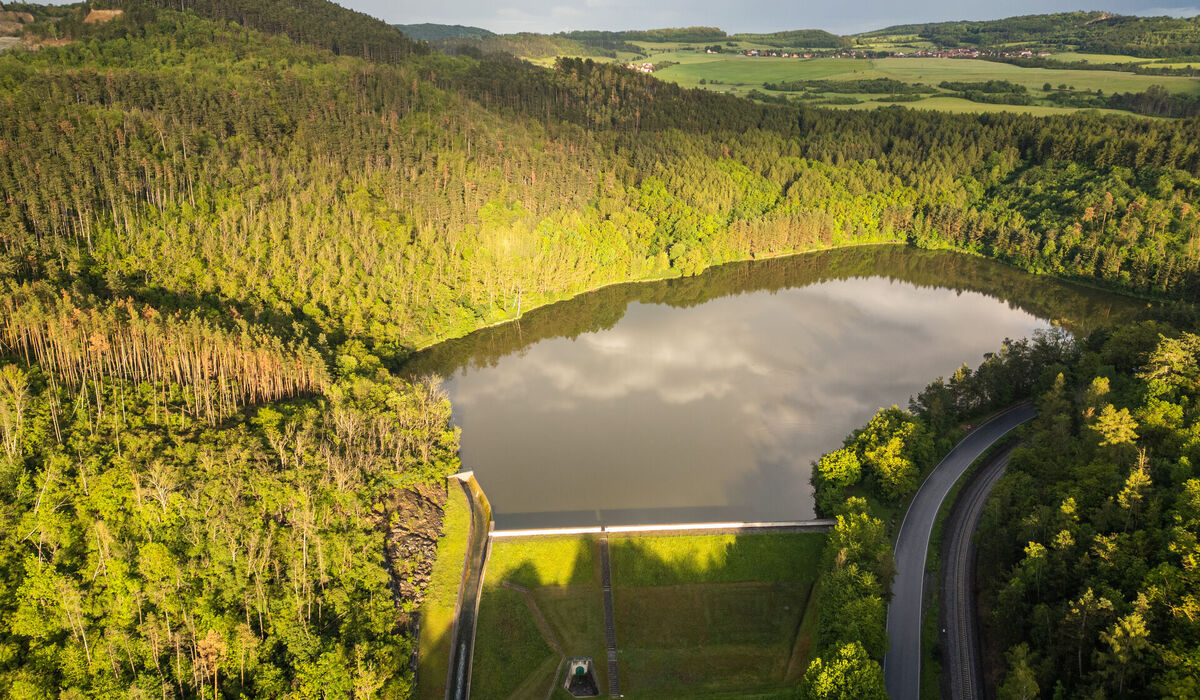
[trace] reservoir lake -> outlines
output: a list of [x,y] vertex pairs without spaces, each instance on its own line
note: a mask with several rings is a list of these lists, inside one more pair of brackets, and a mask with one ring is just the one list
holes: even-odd
[[721,266],[696,277],[612,286],[531,311],[520,320],[434,346],[408,361],[406,373],[442,375],[461,434],[462,469],[473,470],[492,504],[497,529],[715,522],[798,521],[814,517],[810,465],[883,406],[904,406],[933,379],[950,376],[964,363],[973,368],[1004,342],[1060,327],[1079,333],[1146,315],[1147,303],[1030,274],[996,262],[954,253],[895,246],[870,246]]

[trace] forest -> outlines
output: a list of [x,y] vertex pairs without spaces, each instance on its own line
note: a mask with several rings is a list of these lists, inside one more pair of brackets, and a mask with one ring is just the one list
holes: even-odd
[[875,78],[873,79],[843,80],[809,80],[785,81],[778,83],[763,83],[763,89],[774,91],[798,91],[809,89],[822,92],[843,93],[892,94],[915,94],[936,92],[929,85],[908,83],[890,78]]
[[1069,333],[1038,333],[1031,339],[1007,342],[974,370],[964,365],[952,377],[936,379],[912,400],[907,411],[894,406],[880,410],[865,426],[846,437],[843,448],[827,453],[814,465],[813,478],[817,511],[836,520],[825,548],[820,579],[821,604],[818,610],[817,649],[797,693],[804,700],[863,699],[886,700],[882,664],[889,642],[886,626],[889,591],[895,571],[892,547],[904,506],[933,467],[963,435],[962,426],[1046,387],[1048,373],[1076,359],[1079,350]]
[[1200,19],[1188,18],[1124,16],[1106,12],[1070,12],[1055,14],[1032,15],[987,21],[931,23],[895,26],[862,35],[913,33],[942,47],[963,47],[1030,46],[1060,48],[1072,47],[1081,52],[1149,57],[1190,56],[1200,54]]
[[1196,402],[1200,372],[1200,337],[1167,324],[1146,322],[1091,335],[1081,345],[1079,358],[1058,368],[1051,382],[1037,391],[1040,416],[993,493],[982,522],[979,547],[987,639],[997,666],[1004,666],[999,697],[1193,697],[1199,692],[1200,626],[1197,619],[1197,544],[1200,533],[1200,481],[1197,477]]
[[1181,118],[1200,116],[1200,98],[1184,95],[1172,95],[1159,86],[1152,86],[1142,93],[1115,93],[1104,97],[1101,91],[1086,91],[1058,90],[1048,95],[1051,102],[1065,106],[1084,107],[1104,107],[1126,110],[1141,114],[1166,117]]
[[849,38],[836,35],[823,30],[813,29],[801,29],[768,33],[740,33],[732,36],[738,40],[782,48],[793,49],[818,48],[848,48],[852,43]]
[[444,39],[481,38],[495,35],[491,31],[478,27],[459,25],[446,25],[425,23],[417,24],[398,24],[392,25],[410,38],[419,41],[433,42]]
[[[445,56],[376,20],[318,0],[127,0],[99,4],[124,11],[106,23],[87,23],[81,5],[42,12],[28,31],[55,34],[40,50],[0,53],[0,419],[4,451],[0,460],[0,681],[18,697],[140,692],[187,697],[405,697],[410,689],[411,620],[428,556],[406,538],[435,538],[442,478],[457,469],[457,438],[436,385],[400,371],[412,351],[612,282],[693,276],[716,264],[861,243],[889,242],[970,252],[1032,271],[1162,300],[1200,299],[1200,122],[1074,116],[956,115],[886,109],[870,114],[768,104],[667,84],[617,66],[570,58],[545,69],[501,55]],[[823,502],[855,528],[876,532],[875,500],[898,502],[942,438],[948,400],[960,410],[1011,398],[1041,375],[1024,365],[1015,380],[980,399],[932,398],[914,415],[888,410],[847,446],[861,467],[830,468]],[[846,560],[858,567],[844,603],[876,620],[888,557],[878,538]],[[857,632],[826,621],[822,644],[861,661],[882,653],[869,623]],[[1041,368],[1051,350],[1017,344],[1009,355]],[[1053,651],[1033,644],[1030,668],[1053,668]]]

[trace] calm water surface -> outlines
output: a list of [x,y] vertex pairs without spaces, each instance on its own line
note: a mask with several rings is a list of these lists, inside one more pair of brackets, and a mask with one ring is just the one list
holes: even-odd
[[871,247],[726,266],[696,278],[610,288],[532,312],[521,321],[437,346],[412,360],[411,370],[442,374],[460,427],[463,468],[474,469],[496,512],[497,528],[647,523],[802,520],[813,516],[810,464],[883,406],[904,405],[932,379],[950,374],[964,362],[974,367],[1006,338],[1020,338],[1057,324],[1080,330],[1134,317],[1144,305],[1127,299],[1021,273],[1009,267],[961,255],[893,247]]

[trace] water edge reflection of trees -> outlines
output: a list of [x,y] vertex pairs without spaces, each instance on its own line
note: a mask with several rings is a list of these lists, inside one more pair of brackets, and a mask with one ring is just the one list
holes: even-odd
[[675,307],[695,306],[717,298],[756,292],[799,288],[831,280],[877,277],[924,287],[976,292],[999,299],[1042,319],[1048,319],[1071,331],[1085,333],[1107,325],[1120,325],[1155,312],[1159,305],[1026,272],[1001,263],[953,252],[918,249],[904,245],[850,247],[758,261],[728,263],[692,277],[614,285],[528,312],[519,319],[440,343],[416,354],[401,367],[405,375],[416,376],[432,373],[449,376],[464,368],[492,366],[500,359],[548,338],[573,337],[610,328],[621,319],[630,303],[664,304]]

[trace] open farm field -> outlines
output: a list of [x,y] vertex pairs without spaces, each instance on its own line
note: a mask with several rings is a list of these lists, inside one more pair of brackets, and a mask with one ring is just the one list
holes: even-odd
[[1191,78],[1172,76],[1152,76],[1114,71],[1026,68],[1000,62],[967,59],[915,58],[889,58],[870,61],[881,77],[889,77],[907,82],[921,82],[933,84],[943,81],[976,81],[1005,80],[1025,86],[1031,90],[1040,89],[1046,82],[1055,86],[1065,84],[1077,90],[1102,90],[1106,93],[1119,92],[1141,92],[1154,85],[1160,85],[1173,93],[1200,94],[1200,81]]
[[1099,54],[1070,51],[1052,54],[1052,58],[1056,61],[1060,61],[1065,63],[1078,62],[1101,64],[1131,63],[1136,64],[1154,62],[1154,59],[1149,59],[1126,55],[1112,54]]
[[[719,698],[747,693],[760,698],[788,697],[807,665],[815,631],[817,565],[826,536],[819,534],[756,534],[742,535],[620,536],[610,540],[614,598],[614,613],[622,693],[629,698]],[[471,694],[480,698],[570,697],[560,688],[562,657],[592,656],[602,692],[607,691],[599,542],[594,536],[494,540],[481,599]]]
[[[743,93],[764,89],[764,84],[794,81],[858,81],[884,79],[928,87],[931,96],[902,105],[918,108],[977,113],[1008,111],[1043,115],[1075,113],[1083,108],[1056,105],[1049,99],[1052,92],[1063,90],[1082,95],[1140,94],[1157,85],[1174,94],[1189,98],[1200,95],[1200,80],[1188,77],[1143,75],[1125,72],[1070,69],[1029,68],[986,60],[934,58],[890,58],[870,60],[826,57],[807,59],[744,56],[736,53],[707,54],[696,51],[675,50],[667,53],[651,54],[648,60],[655,63],[669,61],[675,64],[656,72],[656,77],[690,88],[698,87],[722,92]],[[942,82],[983,83],[1001,81],[1024,87],[1032,104],[1012,105],[970,101],[938,87]],[[854,100],[860,104],[834,104],[830,106],[876,108],[885,95],[827,91],[815,86],[808,91],[768,93],[826,101],[833,96],[834,102]],[[1122,111],[1090,108],[1094,111],[1130,114]]]
[[684,87],[699,87],[701,78],[713,89],[722,89],[722,85],[761,89],[763,83],[796,80],[848,80],[864,78],[882,77],[868,61],[826,58],[810,59],[794,59],[750,57],[734,54],[700,55],[700,59],[675,58],[679,53],[663,57],[653,56],[648,60],[671,60],[679,63],[655,73],[656,77],[676,83]]
[[1112,71],[1028,68],[984,60],[927,58],[894,58],[867,60],[830,58],[796,59],[750,57],[734,54],[688,54],[692,52],[673,52],[665,55],[652,55],[649,60],[671,60],[679,63],[657,72],[655,76],[689,87],[699,86],[702,78],[709,84],[752,87],[761,87],[762,83],[796,80],[840,80],[889,78],[909,83],[921,83],[936,87],[942,81],[980,82],[994,80],[1004,80],[1024,86],[1032,91],[1040,90],[1047,82],[1054,86],[1066,85],[1078,90],[1102,90],[1106,93],[1119,92],[1141,92],[1154,85],[1160,85],[1172,92],[1184,94],[1200,94],[1200,80],[1175,76],[1152,76]]
[[1062,115],[1084,111],[1121,117],[1142,119],[1149,118],[1123,111],[1110,109],[1091,109],[1085,110],[1045,105],[1008,105],[973,102],[962,98],[941,95],[912,102],[897,103],[874,101],[864,101],[853,104],[829,104],[824,106],[836,109],[876,109],[884,107],[899,106],[907,108],[933,110],[957,113],[974,113],[978,114],[1004,112],[1013,112],[1038,116]]
[[1200,68],[1200,56],[1186,60],[1172,61],[1148,64],[1149,65],[1158,68],[1185,69]]

